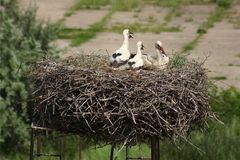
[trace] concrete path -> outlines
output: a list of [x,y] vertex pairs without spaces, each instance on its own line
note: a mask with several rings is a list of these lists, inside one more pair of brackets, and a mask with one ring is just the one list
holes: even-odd
[[79,28],[86,29],[90,27],[90,25],[91,25],[101,20],[109,11],[107,10],[82,10],[78,11],[73,15],[69,17],[66,18],[65,22],[65,26],[68,28]]
[[[191,53],[190,58],[198,59],[200,61],[210,54],[210,56],[204,65],[209,69],[209,77],[225,77],[227,79],[216,81],[216,84],[221,87],[227,88],[231,85],[233,85],[240,88],[240,27],[237,27],[240,20],[240,4],[236,3],[231,9],[227,18],[221,22],[215,24],[213,28],[209,29],[207,34],[203,36],[195,49]],[[197,35],[196,31],[200,24],[206,20],[210,13],[214,10],[215,6],[213,5],[188,5],[181,8],[181,13],[177,16],[173,16],[170,22],[167,23],[167,26],[180,26],[182,32],[163,32],[158,34],[150,33],[135,33],[134,39],[130,39],[130,49],[132,53],[136,53],[136,42],[141,39],[144,43],[146,53],[155,54],[154,42],[158,40],[162,40],[165,50],[170,54],[181,51],[182,47],[193,40]],[[62,57],[74,56],[80,54],[106,54],[114,52],[121,44],[123,39],[122,34],[109,32],[103,32],[97,34],[96,38],[76,47],[70,47],[70,40],[58,40],[55,42],[61,49],[68,48],[68,49]],[[152,6],[144,6],[140,12],[115,12],[110,20],[106,23],[106,27],[110,28],[115,25],[122,25],[127,27],[129,25],[138,23],[143,25],[162,24],[166,22],[164,18],[172,11],[167,8]],[[21,0],[21,3],[24,8],[30,4],[35,4],[38,8],[37,16],[41,19],[49,19],[52,21],[56,21],[62,19],[70,7],[74,4],[75,0]],[[102,19],[109,11],[105,9],[98,10],[82,10],[78,11],[73,15],[66,18],[65,25],[69,28],[81,28],[85,29]]]
[[[179,52],[185,44],[189,42],[195,38],[197,29],[200,24],[206,19],[209,13],[213,11],[215,6],[204,5],[200,6],[198,11],[196,5],[190,5],[182,8],[183,12],[184,11],[181,17],[173,17],[172,21],[167,26],[180,26],[182,30],[181,32],[163,32],[159,34],[149,33],[135,33],[134,37],[131,41],[130,48],[133,53],[136,52],[136,44],[139,40],[143,41],[146,47],[145,52],[149,53],[155,53],[154,44],[157,40],[161,40],[164,43],[165,49],[168,53]],[[145,6],[141,12],[116,12],[109,21],[107,25],[108,27],[120,24],[127,27],[129,24],[133,24],[137,23],[142,24],[147,24],[152,23],[148,20],[150,19],[154,20],[154,23],[162,24],[165,22],[164,18],[171,10],[167,8],[150,6]],[[85,43],[78,47],[75,47],[70,50],[67,55],[71,55],[73,53],[78,53],[77,50],[85,51],[85,53],[92,52],[100,49],[107,50],[111,53],[113,52],[121,45],[123,38],[121,34],[105,32],[98,34],[96,38],[89,41]],[[190,22],[186,22],[186,18],[190,16],[194,20]]]
[[63,18],[65,13],[67,12],[70,7],[72,7],[75,2],[75,0],[20,0],[20,3],[23,8],[26,8],[31,5],[34,6],[36,6],[38,8],[37,15],[39,19],[49,20],[54,22],[59,20]]
[[215,24],[214,28],[210,29],[206,35],[201,39],[199,44],[192,53],[191,57],[204,59],[208,55],[210,55],[205,64],[206,67],[211,71],[209,75],[212,77],[221,77],[223,76],[227,78],[226,80],[218,81],[218,84],[222,87],[226,88],[230,85],[235,85],[240,87],[240,56],[239,58],[240,50],[240,29],[234,29],[233,24],[231,24],[225,20],[225,21]]

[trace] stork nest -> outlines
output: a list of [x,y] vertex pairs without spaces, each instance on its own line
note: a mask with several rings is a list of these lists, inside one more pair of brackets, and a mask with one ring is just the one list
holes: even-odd
[[210,109],[206,71],[201,64],[194,62],[188,62],[182,67],[177,68],[173,65],[162,71],[157,70],[125,71],[114,71],[107,67],[105,59],[98,57],[98,61],[89,56],[73,59],[65,61],[56,61],[48,59],[38,62],[35,66],[31,76],[34,83],[34,90],[33,94],[35,101],[35,106],[33,109],[33,120],[34,124],[41,127],[45,127],[67,133],[73,133],[82,135],[92,138],[98,142],[103,142],[106,144],[118,144],[123,143],[127,145],[132,145],[145,140],[149,137],[157,135],[161,137],[180,138],[185,138],[190,128],[197,126],[202,127],[208,119],[214,116]]

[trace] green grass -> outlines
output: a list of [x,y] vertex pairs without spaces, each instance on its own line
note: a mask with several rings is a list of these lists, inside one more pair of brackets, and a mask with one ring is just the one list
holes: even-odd
[[231,7],[233,0],[217,0],[217,5],[220,7],[227,9]]
[[[183,12],[180,7],[181,5],[176,2],[178,1],[173,1],[175,2],[171,2],[175,4],[176,3],[178,4],[174,5],[173,4],[168,6],[168,5],[166,6],[170,7],[170,11],[168,13],[164,18],[164,22],[165,20],[164,24],[166,25],[171,21],[173,17],[180,17],[183,13]],[[168,1],[169,4],[171,1]]]
[[194,49],[197,45],[199,40],[202,36],[204,34],[206,34],[209,29],[213,27],[215,23],[221,21],[224,17],[228,8],[229,7],[223,7],[220,5],[218,5],[215,9],[208,17],[205,22],[202,23],[197,30],[197,36],[190,42],[183,46],[182,50],[181,52],[183,53]]
[[235,29],[240,29],[240,17],[234,17],[236,18],[232,18],[228,21],[233,24]]
[[110,9],[114,11],[127,11],[137,9],[139,8],[141,4],[141,0],[77,0],[76,2],[65,15],[66,16],[70,16],[75,13],[75,11],[79,10],[80,9],[100,9],[101,7],[109,5]]
[[122,25],[124,24],[118,24],[114,25],[110,28],[106,29],[108,31],[120,33],[122,32],[123,28],[128,28],[133,31],[136,32],[150,32],[154,33],[169,32],[180,32],[181,30],[179,26],[172,27],[168,27],[164,25],[155,25],[157,24],[153,25],[154,24],[145,25],[137,23],[133,23],[135,24]]
[[184,53],[194,49],[197,45],[199,40],[201,37],[201,35],[198,35],[194,38],[196,39],[194,39],[190,42],[183,46],[181,53]]
[[185,19],[185,22],[193,22],[193,17],[189,17]]
[[237,15],[234,11],[233,13],[229,13],[227,17],[228,21],[234,25],[232,26],[236,29],[240,29],[240,15]]
[[209,79],[216,80],[226,80],[228,78],[225,76],[214,76],[216,77],[212,77]]
[[111,1],[112,0],[77,0],[75,5],[74,5],[73,9],[76,10],[84,8],[91,9],[99,9],[100,7],[108,5]]
[[216,7],[216,8],[209,16],[206,21],[201,24],[197,31],[197,33],[202,34],[203,34],[207,33],[208,29],[213,27],[214,25],[214,23],[221,21],[223,19],[226,12],[226,9],[221,7]]
[[181,5],[194,4],[204,4],[213,3],[217,1],[215,0],[155,0],[155,3],[160,6],[169,7],[176,7]]
[[187,64],[187,60],[186,55],[180,54],[181,53],[176,53],[176,55],[175,53],[171,59],[170,64],[170,66],[175,66],[173,67],[179,68],[183,67]]
[[76,0],[75,4],[68,10],[69,11],[65,13],[65,17],[68,17],[74,14],[77,10],[82,9],[100,9],[102,7],[110,4],[111,0]]
[[164,18],[165,24],[167,24],[171,21],[173,17],[177,16],[178,13],[182,13],[179,11],[181,9],[177,7],[173,7],[175,8],[172,8]]
[[187,160],[192,160],[190,159],[199,160],[236,160],[240,158],[240,151],[239,147],[237,147],[240,142],[239,136],[239,132],[240,126],[238,122],[240,118],[233,117],[230,121],[224,125],[220,125],[212,124],[212,129],[204,133],[198,132],[200,131],[190,133],[191,142],[200,149],[203,153],[201,154],[193,147],[189,144],[177,141],[177,145],[179,149],[171,143],[167,141],[161,145],[162,149],[162,154],[161,159],[166,160],[170,159]]
[[97,33],[104,31],[104,28],[107,21],[112,16],[113,12],[110,11],[105,17],[98,22],[92,25],[91,25],[89,29],[84,29],[66,28],[62,29],[58,36],[59,38],[64,39],[71,39],[71,45],[73,46],[77,46],[95,37]]
[[235,56],[238,58],[240,58],[240,53]]
[[228,63],[228,66],[232,66],[239,67],[240,65],[240,64],[234,64],[230,63],[229,65]]
[[138,0],[112,0],[111,2],[111,6],[112,10],[117,11],[127,11],[131,10],[136,9],[139,7],[140,7],[140,2],[142,1]]

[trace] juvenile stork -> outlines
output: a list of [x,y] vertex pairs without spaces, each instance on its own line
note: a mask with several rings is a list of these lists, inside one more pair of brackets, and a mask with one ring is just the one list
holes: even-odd
[[122,44],[120,48],[118,49],[111,55],[110,60],[110,66],[117,68],[118,67],[127,63],[130,57],[129,44],[129,39],[132,38],[133,38],[133,33],[128,30],[130,29],[124,29],[123,31],[123,35],[124,39]]
[[156,52],[156,58],[154,58],[150,56],[147,57],[147,60],[152,63],[153,66],[157,68],[162,69],[166,68],[166,66],[167,66],[169,62],[169,58],[166,53],[164,49],[163,48],[162,42],[161,41],[157,41],[155,44]]
[[142,50],[144,50],[144,46],[142,41],[138,41],[137,44],[137,54],[127,62],[128,68],[131,69],[140,69],[144,67],[144,62],[143,57]]

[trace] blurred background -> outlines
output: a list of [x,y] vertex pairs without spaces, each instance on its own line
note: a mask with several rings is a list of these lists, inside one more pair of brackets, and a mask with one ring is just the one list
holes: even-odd
[[[11,159],[17,160],[28,159],[29,145],[29,123],[28,108],[32,105],[29,101],[31,97],[31,84],[26,76],[29,70],[29,65],[34,61],[44,56],[50,56],[64,58],[81,54],[97,54],[108,55],[121,45],[123,39],[122,30],[128,27],[134,34],[134,39],[130,39],[130,48],[132,52],[136,52],[136,42],[140,40],[144,42],[146,53],[155,54],[154,43],[158,40],[163,41],[163,46],[170,57],[174,54],[181,54],[199,61],[207,59],[204,65],[208,70],[209,77],[216,86],[210,89],[211,102],[213,110],[217,112],[224,125],[214,122],[209,122],[209,128],[203,132],[198,130],[190,133],[189,140],[198,147],[201,151],[185,142],[178,141],[174,144],[167,140],[161,140],[161,159],[168,159],[235,160],[240,159],[240,126],[239,122],[240,116],[240,0],[234,0],[0,0],[0,48],[0,118],[0,159],[6,160]],[[94,159],[103,160],[108,159],[110,151],[109,145],[100,149],[96,149],[91,145],[84,145],[79,151],[79,144],[83,141],[75,136],[70,136],[64,139],[66,141],[64,159],[79,159],[79,155],[85,160]],[[133,148],[129,153],[137,157],[141,156],[150,157],[150,148],[146,145],[141,145]],[[49,140],[45,140],[45,152],[57,152],[57,144],[50,144]],[[124,149],[117,153],[117,159],[124,159]],[[49,159],[44,156],[38,159]]]

